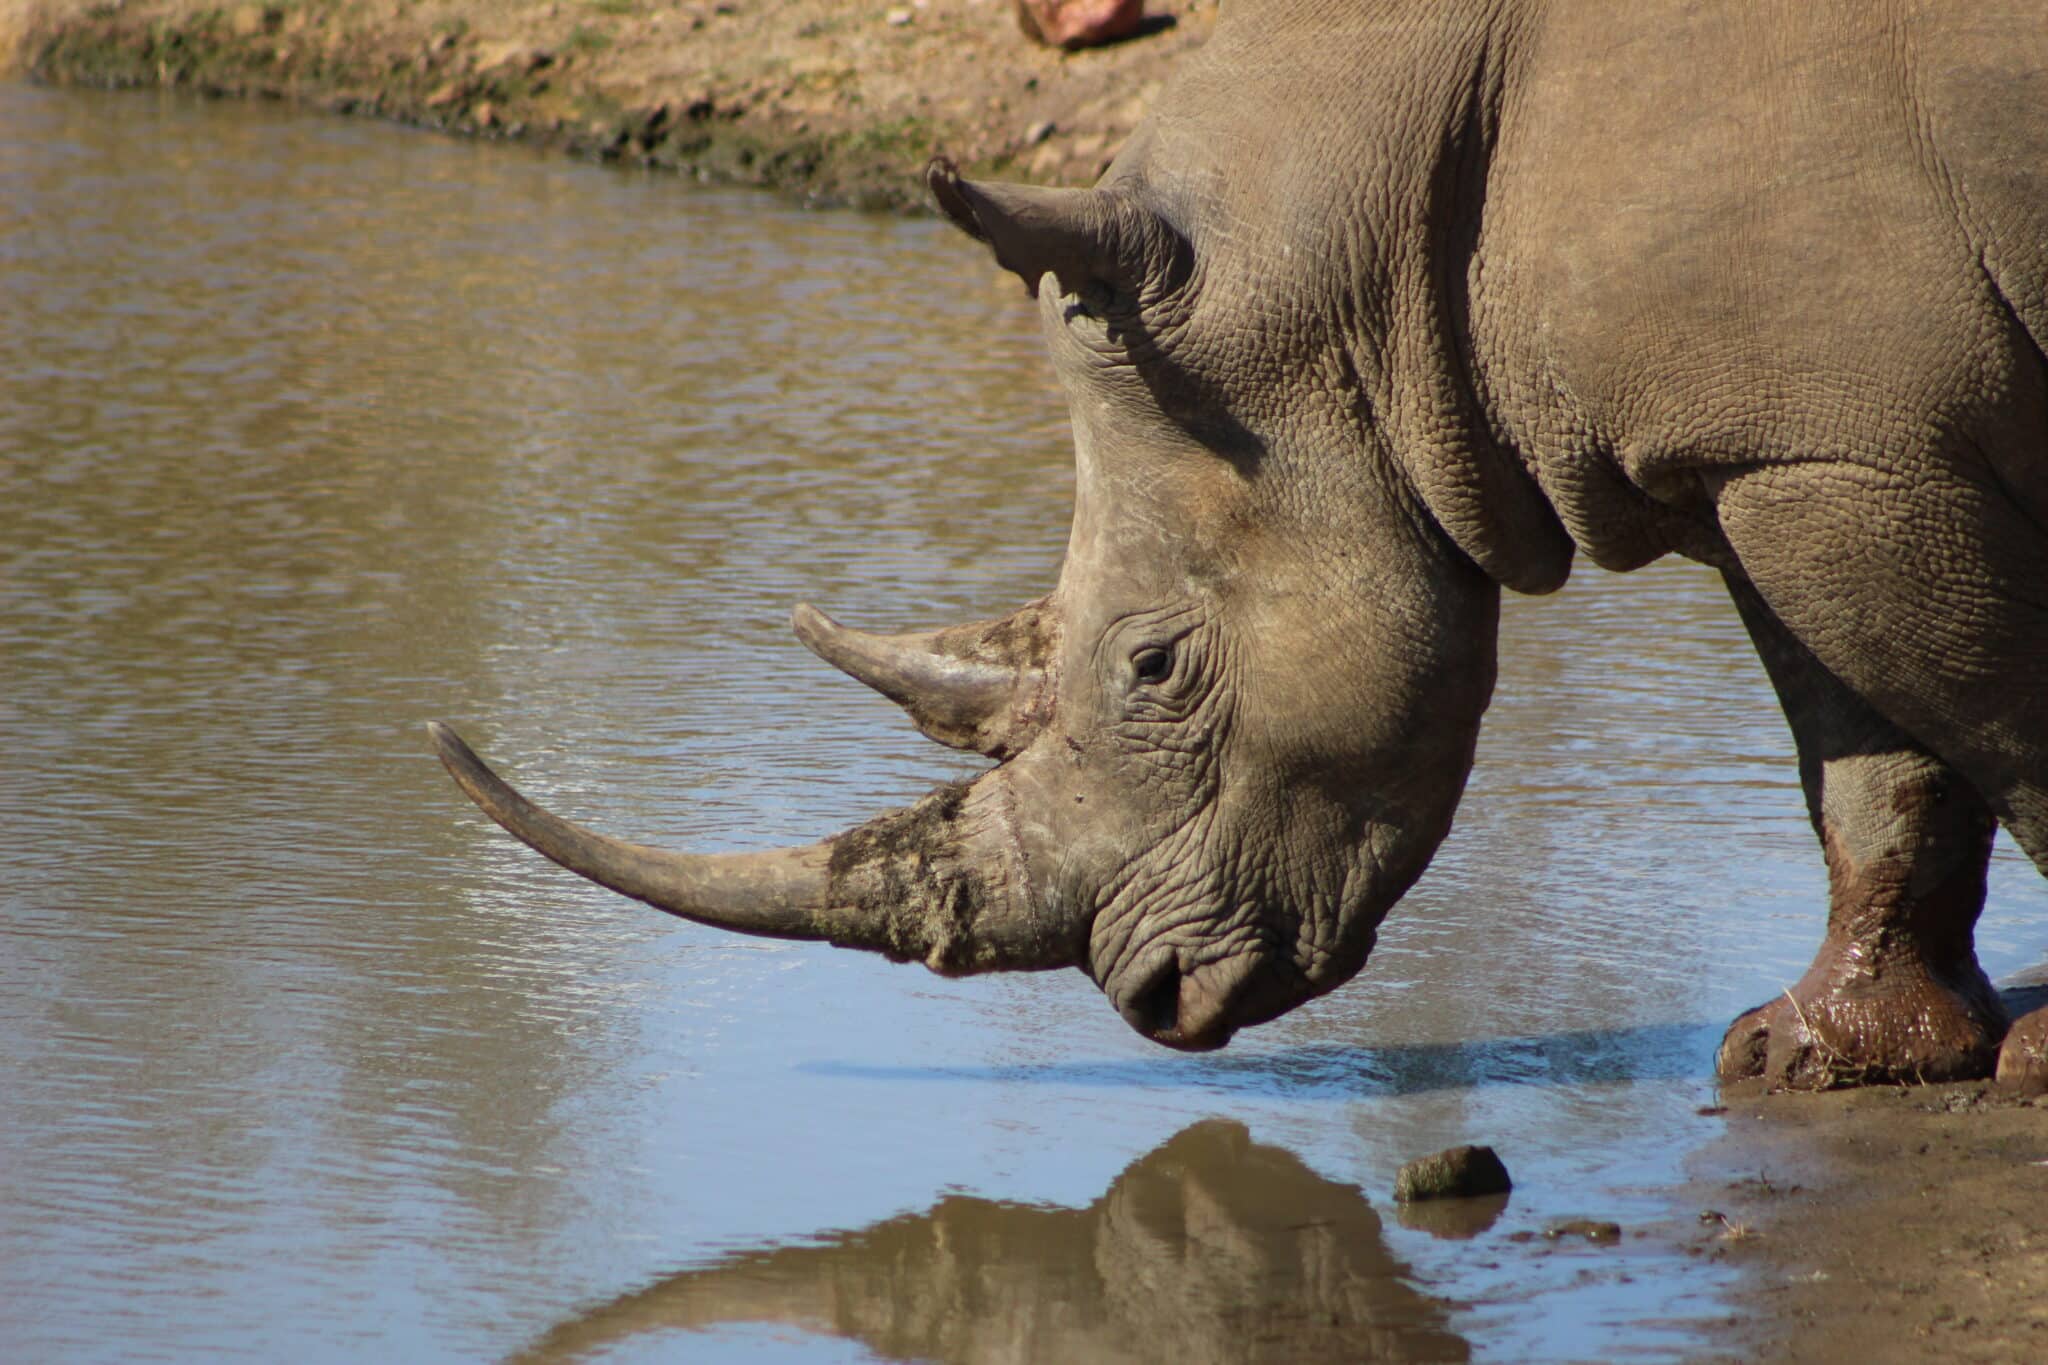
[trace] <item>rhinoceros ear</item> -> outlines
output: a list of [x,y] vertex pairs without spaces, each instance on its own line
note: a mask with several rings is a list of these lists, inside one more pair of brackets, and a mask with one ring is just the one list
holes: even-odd
[[935,201],[951,222],[992,249],[999,265],[1020,277],[1034,297],[1044,274],[1054,274],[1063,292],[1086,298],[1107,293],[1143,304],[1179,286],[1186,278],[1190,255],[1187,242],[1158,216],[1107,190],[1055,188],[966,180],[949,159],[935,158],[927,167],[926,180]]

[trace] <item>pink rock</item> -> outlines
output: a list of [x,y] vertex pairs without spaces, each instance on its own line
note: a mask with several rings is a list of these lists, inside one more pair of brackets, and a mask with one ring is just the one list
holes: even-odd
[[1105,43],[1131,34],[1138,28],[1143,16],[1143,0],[1016,0],[1016,9],[1020,26],[1028,37],[1047,45],[1070,49]]

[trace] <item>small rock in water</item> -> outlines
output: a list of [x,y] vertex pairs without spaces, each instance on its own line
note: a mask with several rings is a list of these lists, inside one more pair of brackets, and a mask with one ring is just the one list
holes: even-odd
[[1573,1219],[1556,1224],[1546,1229],[1543,1236],[1554,1241],[1569,1236],[1581,1237],[1594,1244],[1610,1244],[1620,1241],[1622,1230],[1619,1224],[1611,1221],[1584,1219]]
[[1397,1201],[1410,1202],[1419,1200],[1501,1194],[1511,1190],[1511,1180],[1503,1164],[1491,1147],[1467,1145],[1448,1149],[1435,1155],[1418,1159],[1403,1166],[1397,1174],[1394,1195]]

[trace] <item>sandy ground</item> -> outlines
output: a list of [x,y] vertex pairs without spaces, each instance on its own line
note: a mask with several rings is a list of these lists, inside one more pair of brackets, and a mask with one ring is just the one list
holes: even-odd
[[[1117,149],[1178,57],[1208,34],[1215,0],[1153,0],[1150,29],[1108,49],[1064,55],[1029,44],[1017,32],[1008,0],[904,0],[899,5],[802,0],[320,0],[223,8],[190,0],[0,0],[0,67],[28,68],[43,79],[108,86],[175,85],[219,94],[284,98],[476,136],[527,138],[582,155],[788,190],[820,201],[913,208],[922,202],[917,173],[928,155],[943,150],[976,170],[1048,182],[1087,183]],[[2048,1102],[2012,1099],[1979,1085],[1795,1095],[1730,1092],[1730,1135],[1695,1161],[1701,1221],[1667,1233],[1691,1252],[1748,1263],[1760,1288],[1734,1308],[1721,1358],[1802,1361],[2048,1361]]]
[[2048,1360],[2048,1100],[2016,1100],[1977,1084],[1791,1095],[1729,1094],[1729,1136],[1695,1162],[1702,1228],[1712,1236],[1702,1254],[1725,1256],[1754,1269],[1760,1283],[1730,1323],[1732,1359],[1803,1362],[2028,1362]]
[[974,171],[1050,183],[1091,182],[1139,119],[1174,61],[1211,31],[1216,0],[1152,0],[1139,35],[1107,47],[1065,54],[1023,39],[1010,0],[468,0],[321,0],[224,6],[193,0],[0,0],[0,57],[50,80],[102,86],[173,85],[226,95],[275,96],[472,135],[543,141],[583,155],[685,171],[713,181],[773,185],[829,203],[922,207],[918,171],[940,151]]
[[[1690,1163],[1698,1227],[1678,1236],[1688,1250],[1743,1263],[1756,1274],[1751,1299],[1737,1304],[1728,1327],[1730,1360],[1809,1362],[2032,1362],[2048,1360],[2048,1097],[2009,1094],[1988,1083],[1855,1089],[1823,1093],[1767,1093],[1758,1081],[1723,1088],[1729,1132]],[[2013,1018],[2048,1005],[2048,968],[2035,968],[2004,986],[2004,1001]]]

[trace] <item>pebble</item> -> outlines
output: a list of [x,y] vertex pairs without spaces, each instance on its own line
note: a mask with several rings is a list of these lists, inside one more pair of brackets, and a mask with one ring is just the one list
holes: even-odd
[[1505,1193],[1513,1187],[1505,1167],[1491,1147],[1464,1145],[1406,1163],[1397,1174],[1394,1197],[1399,1202]]
[[1623,1234],[1619,1224],[1611,1221],[1584,1219],[1573,1219],[1556,1224],[1546,1229],[1543,1236],[1554,1241],[1569,1236],[1581,1237],[1590,1243],[1607,1244],[1618,1242]]

